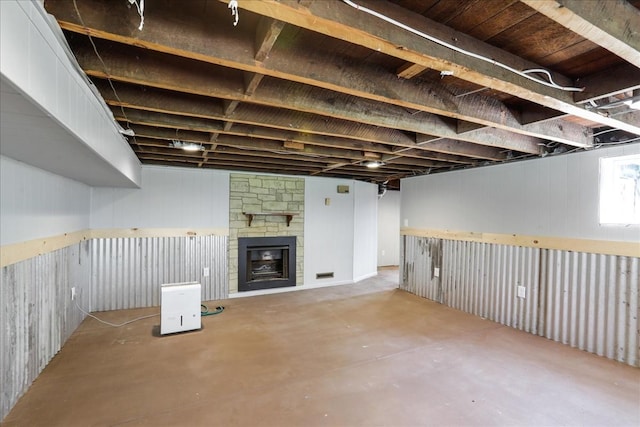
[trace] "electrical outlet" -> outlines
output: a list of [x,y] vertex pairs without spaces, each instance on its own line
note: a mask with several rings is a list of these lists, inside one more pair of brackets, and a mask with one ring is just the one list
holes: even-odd
[[210,273],[210,271],[208,267],[205,267],[203,270],[203,277],[209,277]]
[[439,267],[435,267],[434,270],[434,277],[440,277],[440,269]]
[[384,256],[385,256],[386,252],[384,249],[381,251],[381,255]]
[[76,297],[76,289],[77,288],[73,287],[71,289],[71,300],[74,301]]
[[526,298],[526,287],[522,286],[518,286],[517,289],[517,296],[520,298]]

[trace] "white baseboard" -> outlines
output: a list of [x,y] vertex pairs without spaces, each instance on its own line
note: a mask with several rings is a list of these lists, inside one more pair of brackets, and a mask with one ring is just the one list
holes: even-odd
[[328,287],[345,285],[354,284],[354,281],[342,281],[340,282],[335,282],[323,284],[316,284],[296,286],[285,287],[242,292],[230,293],[228,298],[238,298],[262,295],[274,294],[281,293],[298,291],[314,289]]
[[354,278],[354,283],[356,283],[369,278],[377,276],[377,271],[370,273]]

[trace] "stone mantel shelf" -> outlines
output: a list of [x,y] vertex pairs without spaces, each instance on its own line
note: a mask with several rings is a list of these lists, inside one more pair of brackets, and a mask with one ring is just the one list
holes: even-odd
[[288,228],[292,219],[298,213],[288,212],[243,212],[243,214],[247,216],[248,220],[248,226],[250,227],[252,223],[254,216],[281,216],[286,217],[287,225]]

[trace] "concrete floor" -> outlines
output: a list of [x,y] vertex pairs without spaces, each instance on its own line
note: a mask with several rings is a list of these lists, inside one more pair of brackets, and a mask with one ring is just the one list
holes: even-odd
[[[463,313],[396,289],[397,271],[387,270],[359,284],[223,301],[226,309],[221,315],[203,318],[204,330],[165,337],[153,336],[160,318],[151,318],[116,329],[87,318],[5,419],[3,426],[171,425],[176,426],[232,425],[253,426],[317,426],[518,425],[592,425],[597,426],[640,425],[640,370]],[[157,308],[100,313],[101,317],[114,323],[155,312]]]

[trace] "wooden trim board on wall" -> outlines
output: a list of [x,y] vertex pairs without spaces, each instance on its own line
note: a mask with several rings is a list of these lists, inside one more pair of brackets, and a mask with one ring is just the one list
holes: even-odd
[[[636,257],[640,257],[640,242],[631,242],[552,237],[502,234],[408,228],[401,228],[401,235],[405,235],[477,242],[539,248]],[[187,237],[213,235],[229,236],[228,228],[209,228],[197,229],[175,228],[131,228],[129,229],[107,229],[83,230],[50,237],[6,245],[0,247],[0,268],[87,240],[96,238],[175,237]]]
[[109,229],[83,230],[44,238],[0,246],[0,268],[28,259],[64,248],[90,239],[107,238],[144,238],[167,237],[189,237],[215,235],[228,236],[229,232],[228,228],[200,228],[196,229],[180,228],[125,228],[121,229]]
[[507,245],[569,251],[635,257],[640,257],[640,242],[613,241],[555,237],[488,233],[410,228],[403,228],[401,230],[401,235],[437,238],[443,239]]

